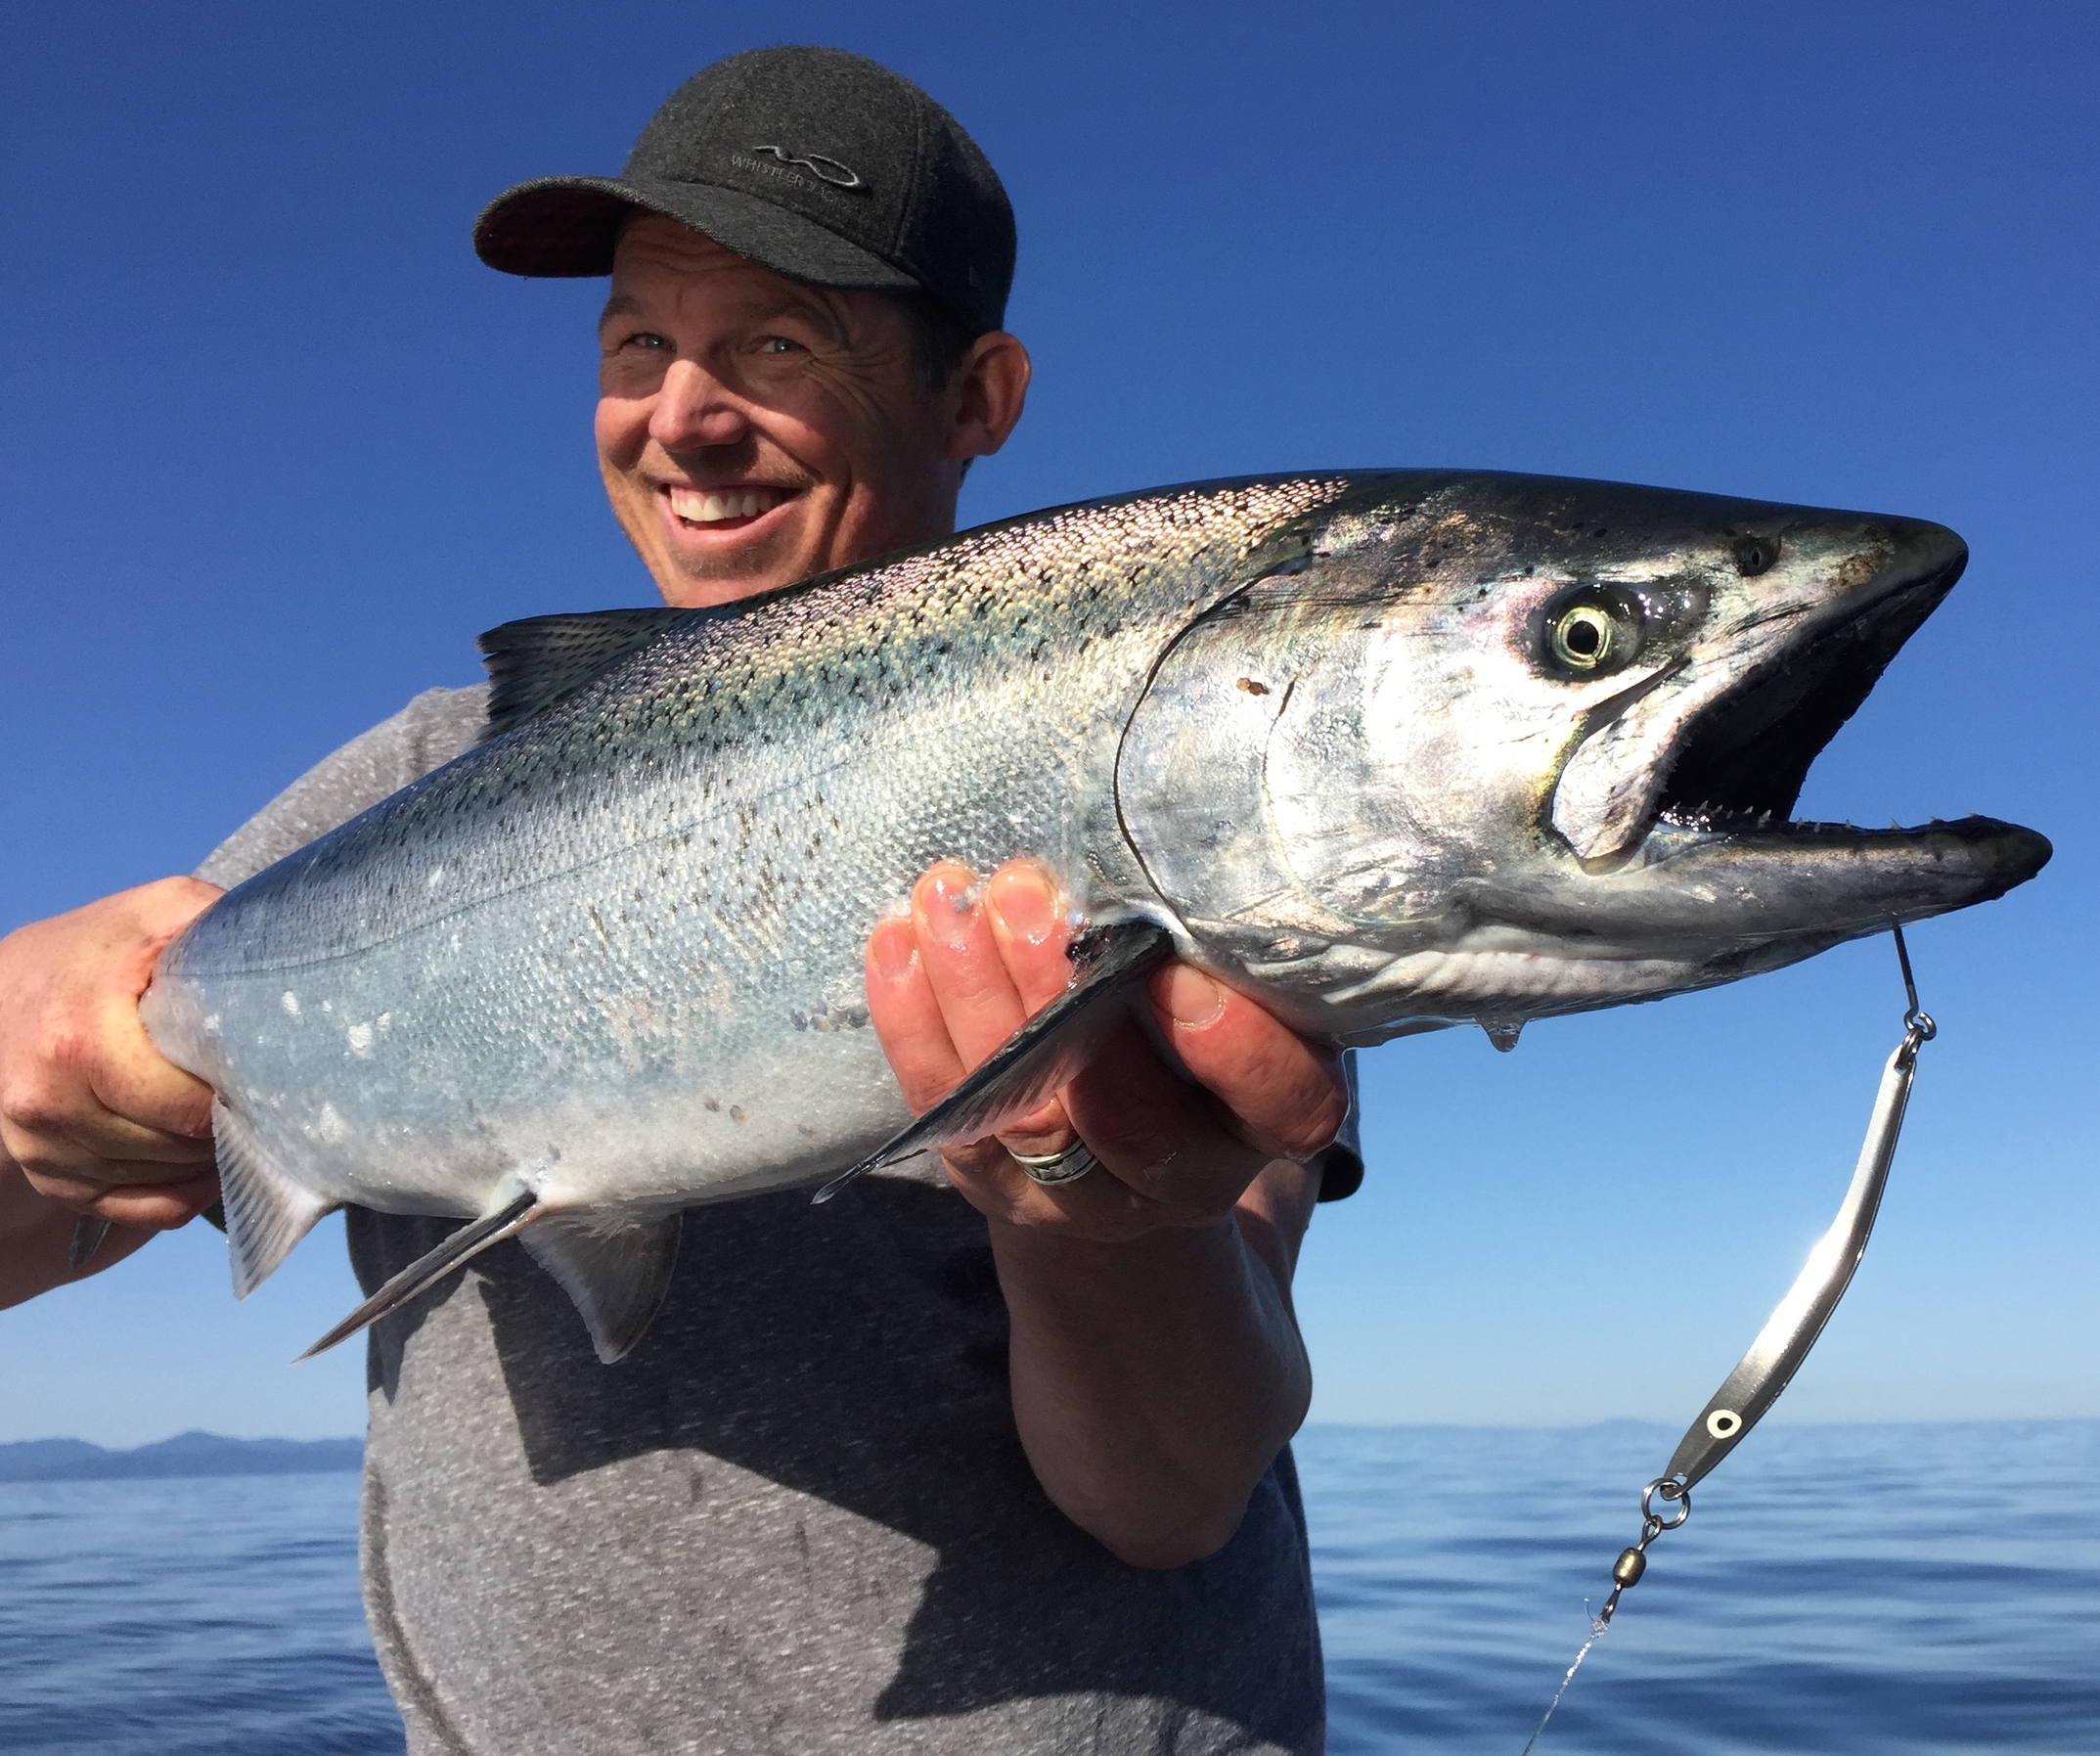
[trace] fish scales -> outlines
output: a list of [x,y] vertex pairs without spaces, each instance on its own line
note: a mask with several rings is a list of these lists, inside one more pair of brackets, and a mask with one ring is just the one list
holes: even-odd
[[[165,953],[141,1012],[157,1047],[211,1085],[238,1291],[259,1283],[321,1213],[342,1203],[474,1221],[339,1335],[514,1229],[574,1297],[606,1360],[633,1345],[668,1277],[679,1211],[986,1132],[1075,1057],[1162,938],[1312,1037],[1359,1044],[1471,1021],[1506,1050],[1529,1019],[1684,992],[1782,966],[1852,937],[2002,894],[2048,859],[2040,835],[1985,818],[1870,833],[1788,821],[1808,765],[1959,575],[1967,553],[1950,531],[1913,520],[1600,483],[1461,472],[1373,472],[1206,483],[1039,514],[725,609],[538,619],[488,637],[498,703],[490,741],[225,895]],[[937,859],[989,869],[1020,853],[1043,857],[1112,948],[1055,1008],[924,1124],[912,1125],[870,1023],[861,971],[867,934]]]
[[[190,1052],[238,1092],[271,1151],[315,1165],[327,1195],[393,1211],[477,1213],[488,1180],[535,1160],[544,1197],[580,1206],[613,1197],[638,1208],[810,1180],[889,1135],[907,1116],[867,1020],[858,951],[872,922],[898,907],[913,875],[943,856],[989,868],[1022,850],[1042,854],[1084,895],[1090,850],[1112,860],[1115,742],[1164,635],[1198,611],[1264,533],[1347,485],[1333,477],[1141,499],[1005,527],[732,617],[696,616],[551,712],[427,779],[236,892],[183,947],[183,977],[214,985],[217,1032],[279,1071],[275,1085],[246,1084],[207,1043]],[[355,1140],[360,1162],[343,1176],[325,1152]]]

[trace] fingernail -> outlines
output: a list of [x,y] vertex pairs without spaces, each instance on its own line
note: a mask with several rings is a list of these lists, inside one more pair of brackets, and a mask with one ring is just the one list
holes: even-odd
[[870,938],[870,960],[877,975],[885,981],[898,981],[910,976],[917,957],[916,935],[909,922],[892,920],[879,923]]
[[946,863],[933,869],[922,881],[924,904],[922,911],[926,927],[952,949],[966,949],[971,941],[971,924],[982,890],[968,869],[953,863]]
[[1155,992],[1163,1008],[1176,1027],[1194,1030],[1207,1029],[1218,1021],[1226,1009],[1227,993],[1223,986],[1203,972],[1185,964],[1176,963],[1165,971]]
[[997,873],[989,888],[989,903],[1007,938],[1032,947],[1043,944],[1053,932],[1061,920],[1057,900],[1043,873],[1025,868]]

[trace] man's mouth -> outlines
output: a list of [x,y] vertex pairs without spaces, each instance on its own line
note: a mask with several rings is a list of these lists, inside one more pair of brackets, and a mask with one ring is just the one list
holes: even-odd
[[684,527],[695,529],[734,529],[752,523],[795,496],[794,490],[769,485],[743,484],[703,490],[668,484],[664,490],[672,517]]

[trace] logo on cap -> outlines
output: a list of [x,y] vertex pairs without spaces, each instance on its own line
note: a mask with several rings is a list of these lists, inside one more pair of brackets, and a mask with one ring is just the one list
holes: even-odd
[[782,164],[802,166],[824,182],[842,189],[860,189],[866,186],[858,173],[834,158],[819,154],[791,155],[777,145],[759,145],[751,148],[752,153],[770,155]]

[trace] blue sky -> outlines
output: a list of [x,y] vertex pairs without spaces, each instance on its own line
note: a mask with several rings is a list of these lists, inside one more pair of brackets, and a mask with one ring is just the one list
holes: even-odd
[[[1035,349],[1038,387],[1015,441],[970,478],[966,521],[1170,480],[1343,464],[1477,465],[1612,477],[1936,518],[1970,539],[1971,572],[1812,773],[1802,812],[1870,822],[1988,811],[2050,833],[2057,861],[2026,891],[1913,935],[1924,999],[1939,1016],[1875,1247],[1780,1418],[2100,1415],[2094,1166],[2094,609],[2099,15],[2078,6],[1011,7],[808,3],[794,34],[866,51],[922,81],[979,136],[1014,195],[1023,244],[1010,323]],[[11,8],[0,33],[0,926],[190,865],[289,778],[423,687],[473,677],[472,635],[512,615],[649,601],[649,586],[603,509],[589,445],[598,284],[515,283],[479,267],[467,242],[477,207],[511,181],[555,170],[613,170],[654,103],[705,60],[770,39],[738,9],[581,6],[149,7]],[[1366,1062],[1370,1183],[1316,1223],[1299,1284],[1325,1419],[1521,1422],[1690,1417],[1739,1354],[1838,1203],[1901,1001],[1885,941],[1715,994],[1535,1027],[1507,1058],[1471,1031],[1389,1046]],[[363,1385],[355,1348],[296,1369],[285,1363],[356,1296],[332,1227],[244,1306],[228,1295],[222,1241],[200,1226],[83,1286],[0,1316],[0,1439],[66,1433],[125,1444],[197,1424],[246,1434],[355,1431]]]

